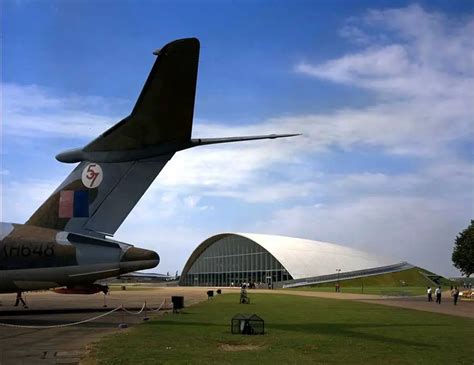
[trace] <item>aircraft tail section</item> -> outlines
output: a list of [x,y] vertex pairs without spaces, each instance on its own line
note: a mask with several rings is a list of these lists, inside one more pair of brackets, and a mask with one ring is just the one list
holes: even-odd
[[130,115],[109,129],[84,147],[63,152],[56,156],[60,162],[79,163],[69,176],[30,218],[25,224],[53,229],[98,236],[113,235],[162,169],[177,151],[202,145],[231,142],[288,137],[294,135],[272,135],[222,138],[191,139],[195,95],[199,54],[199,42],[195,37],[171,42],[155,53],[158,57]]
[[150,185],[178,148],[188,142],[191,137],[200,43],[195,37],[173,41],[154,53],[158,56],[130,115],[106,131],[83,148],[67,151],[58,155],[57,159],[63,162],[81,162],[49,198],[31,217],[26,224],[74,232],[99,235],[113,235],[123,221]]
[[54,229],[99,236],[113,235],[162,169],[174,154],[169,154],[146,160],[115,163],[93,163],[86,161],[80,163],[57,189],[29,219],[25,224]]

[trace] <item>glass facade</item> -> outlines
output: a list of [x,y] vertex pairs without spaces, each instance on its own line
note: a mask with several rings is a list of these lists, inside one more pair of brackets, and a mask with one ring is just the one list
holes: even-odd
[[259,245],[248,239],[234,235],[230,235],[222,238],[211,245],[197,258],[187,272],[183,272],[180,284],[187,286],[229,286],[233,283],[236,287],[242,282],[252,282],[258,285],[267,285],[270,283],[287,280],[292,280],[291,276],[280,263],[267,251]]

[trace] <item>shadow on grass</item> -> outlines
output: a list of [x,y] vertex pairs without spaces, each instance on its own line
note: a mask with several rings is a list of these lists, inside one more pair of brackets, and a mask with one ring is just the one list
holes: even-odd
[[[335,323],[316,323],[294,324],[278,324],[272,323],[265,326],[267,332],[274,330],[312,334],[342,337],[363,340],[367,340],[397,345],[414,346],[429,348],[436,348],[436,344],[429,344],[417,341],[413,341],[399,338],[389,337],[379,334],[361,332],[357,329],[377,329],[394,330],[390,333],[398,334],[397,329],[406,328],[404,329],[424,328],[428,329],[432,327],[439,327],[442,325],[432,324],[371,324],[361,323],[357,324]],[[231,324],[203,322],[169,321],[165,320],[156,322],[156,325],[162,326],[164,325],[190,327],[223,327]]]
[[370,329],[375,328],[379,329],[392,330],[403,328],[409,329],[418,327],[419,328],[437,327],[440,325],[432,324],[424,324],[420,325],[414,324],[367,324],[363,323],[359,324],[331,323],[317,323],[295,324],[276,324],[267,325],[268,330],[275,329],[285,331],[289,331],[319,334],[342,337],[355,338],[363,340],[368,340],[382,342],[385,344],[392,343],[390,344],[400,345],[426,347],[430,347],[434,348],[437,346],[417,341],[412,341],[398,338],[388,337],[381,334],[367,333],[359,331],[357,329]]
[[[207,322],[191,322],[172,320],[156,320],[158,321],[148,322],[147,325],[160,327],[164,325],[177,326],[181,326],[188,327],[193,326],[193,327],[197,326],[202,327],[220,327],[228,324],[219,323]],[[230,326],[230,322],[229,320],[229,324]]]

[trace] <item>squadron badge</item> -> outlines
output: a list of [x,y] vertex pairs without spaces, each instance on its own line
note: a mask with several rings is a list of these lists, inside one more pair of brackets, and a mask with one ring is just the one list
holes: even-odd
[[88,163],[83,170],[82,175],[82,182],[84,186],[90,189],[95,188],[97,188],[101,183],[103,179],[103,174],[102,169],[99,164],[95,163]]

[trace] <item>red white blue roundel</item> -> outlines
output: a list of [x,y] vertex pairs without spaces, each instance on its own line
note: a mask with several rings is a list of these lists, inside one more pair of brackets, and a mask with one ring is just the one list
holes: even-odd
[[84,168],[82,172],[82,183],[83,183],[85,187],[92,189],[93,188],[97,188],[101,183],[103,179],[103,174],[102,169],[99,164],[95,163],[88,163]]

